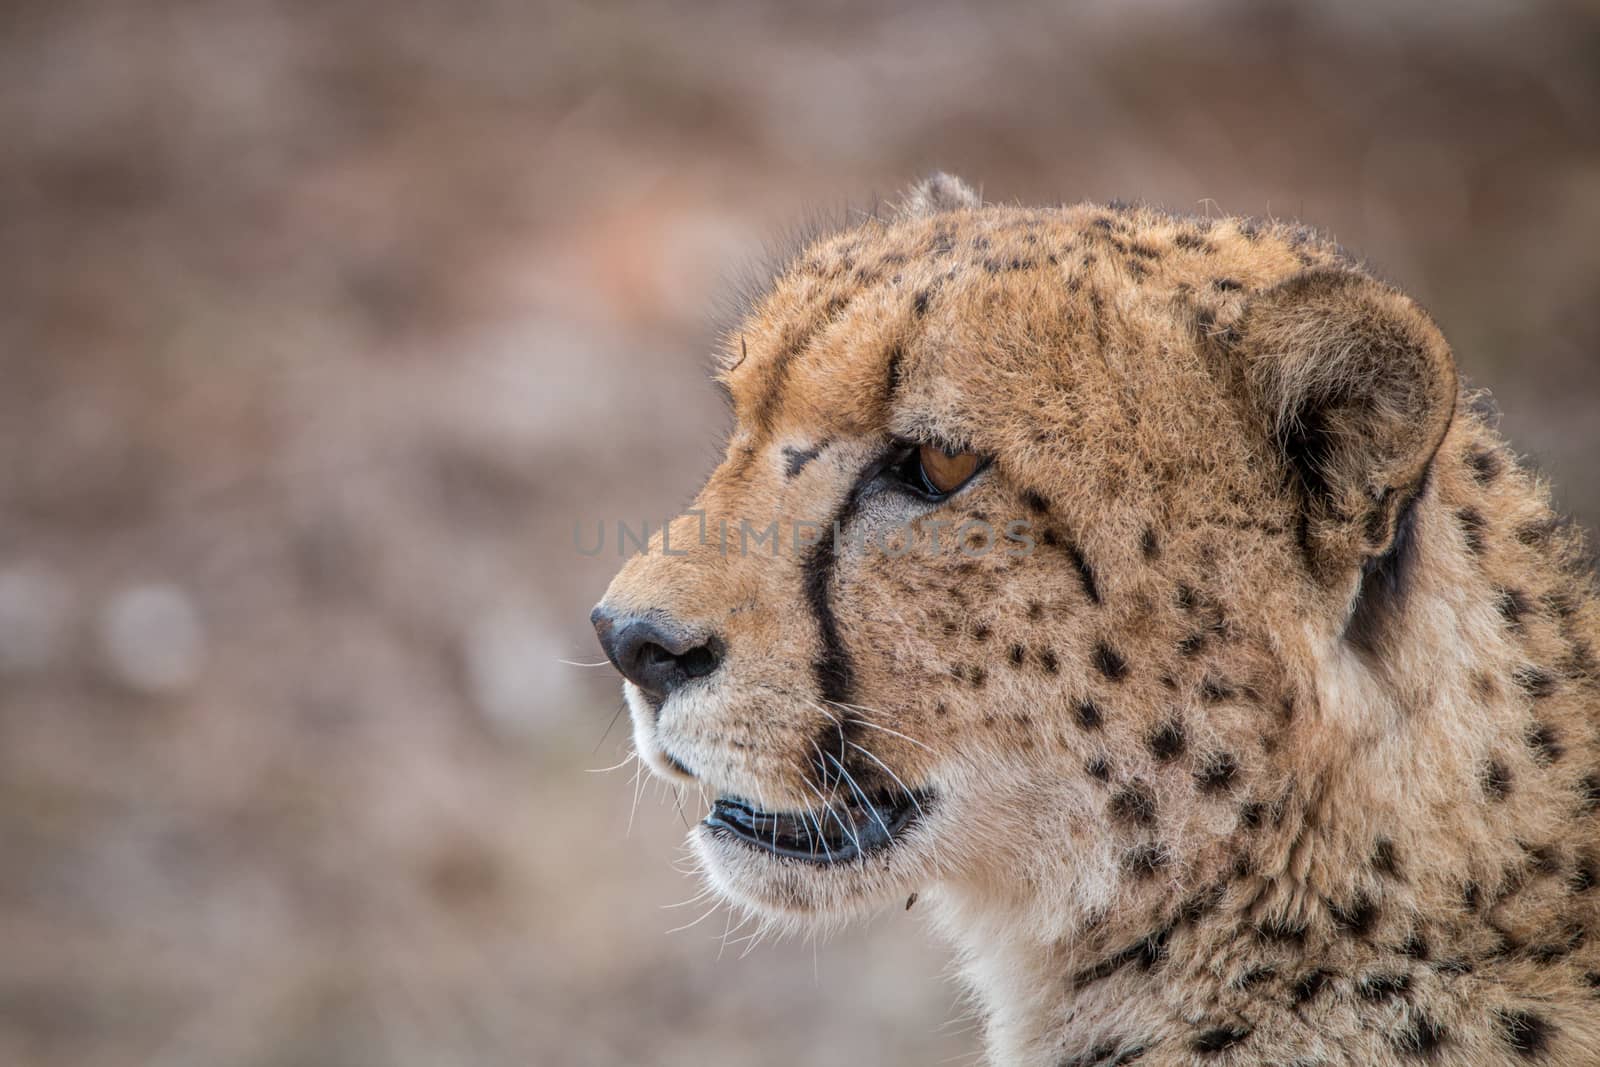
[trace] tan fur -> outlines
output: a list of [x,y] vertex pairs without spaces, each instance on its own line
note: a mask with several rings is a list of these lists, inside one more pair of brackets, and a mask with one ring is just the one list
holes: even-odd
[[[1461,393],[1447,345],[1425,313],[1308,230],[1245,220],[1178,218],[1145,209],[980,207],[969,189],[942,175],[906,196],[901,216],[825,237],[801,252],[730,338],[723,376],[738,418],[723,461],[670,538],[626,564],[605,598],[616,611],[662,613],[726,641],[727,662],[656,709],[629,685],[638,751],[659,774],[684,781],[665,753],[707,787],[785,810],[817,810],[814,745],[841,719],[893,778],[934,792],[928,813],[889,851],[834,868],[779,860],[696,829],[692,840],[709,878],[728,899],[781,922],[830,923],[904,901],[913,890],[960,950],[996,1064],[1596,1064],[1600,1055],[1600,705],[1595,655],[1600,609],[1574,537],[1554,520],[1545,488],[1521,470],[1472,395]],[[853,676],[843,706],[821,700],[815,665],[826,653],[794,523],[831,520],[892,439],[939,442],[993,458],[984,473],[942,505],[869,493],[845,525],[867,533],[903,520],[1029,519],[1035,551],[902,556],[841,546],[823,580]],[[716,527],[781,522],[779,552],[720,552]],[[1386,593],[1378,563],[1392,552],[1400,584]]]

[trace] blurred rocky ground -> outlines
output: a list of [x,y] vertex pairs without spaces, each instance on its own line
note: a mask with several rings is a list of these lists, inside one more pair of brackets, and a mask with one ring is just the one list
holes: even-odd
[[618,561],[573,550],[574,521],[658,518],[679,509],[714,462],[726,415],[702,376],[729,278],[808,212],[866,204],[933,166],[957,170],[1000,200],[1146,199],[1179,209],[1298,217],[1326,228],[1431,307],[1471,378],[1499,395],[1507,432],[1555,481],[1563,504],[1593,530],[1600,511],[1600,13],[1580,0],[1270,4],[1160,0],[1075,5],[486,2],[9,2],[0,16],[0,856],[0,1064],[78,1067],[925,1064],[970,1061],[978,1040],[918,917],[896,913],[822,944],[723,945],[726,915],[679,907],[698,887],[672,868],[694,808],[604,768],[627,756],[617,693],[584,621]]

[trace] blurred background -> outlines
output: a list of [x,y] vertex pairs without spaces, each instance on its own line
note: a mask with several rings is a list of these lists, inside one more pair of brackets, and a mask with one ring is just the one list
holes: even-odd
[[573,523],[670,515],[713,465],[727,417],[704,372],[727,279],[813,211],[868,204],[935,166],[965,175],[994,200],[1144,199],[1178,209],[1301,218],[1326,228],[1435,312],[1470,379],[1497,392],[1508,434],[1556,483],[1563,506],[1593,530],[1600,499],[1600,10],[1589,0],[1346,1],[1310,6],[1140,0],[1072,5],[689,3],[8,0],[0,19],[0,1065],[244,1067],[929,1064],[972,1061],[978,1039],[932,935],[899,911],[826,942],[748,946],[718,913],[682,906],[698,887],[674,868],[685,826],[701,813],[633,780],[627,743],[616,678],[601,660],[585,619],[619,561],[575,552]]

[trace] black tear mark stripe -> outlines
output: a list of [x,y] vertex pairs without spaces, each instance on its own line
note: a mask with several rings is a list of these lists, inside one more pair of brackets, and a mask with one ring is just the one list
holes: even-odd
[[[853,688],[854,670],[851,656],[842,639],[833,607],[831,587],[837,559],[834,531],[842,531],[855,512],[863,485],[884,466],[880,457],[867,464],[857,475],[847,496],[835,513],[829,528],[807,554],[802,564],[802,579],[806,600],[817,623],[821,651],[813,665],[813,674],[820,696],[825,702],[848,703]],[[884,409],[889,410],[902,383],[903,347],[896,345],[889,350],[885,376]],[[974,667],[973,684],[982,685],[982,674]],[[824,440],[815,449],[827,447]]]
[[831,531],[842,529],[854,512],[858,493],[853,489],[834,515],[832,526],[807,553],[802,564],[802,581],[806,600],[818,628],[820,651],[812,666],[814,679],[820,696],[825,702],[848,703],[853,687],[853,663],[841,636],[832,603],[831,583],[837,562],[835,539]]

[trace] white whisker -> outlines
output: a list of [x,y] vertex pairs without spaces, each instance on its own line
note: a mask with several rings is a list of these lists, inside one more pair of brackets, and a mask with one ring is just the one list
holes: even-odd
[[847,741],[850,747],[854,748],[870,759],[886,772],[896,783],[916,808],[920,815],[925,815],[915,795],[904,783],[897,774],[872,753],[858,744]]
[[586,769],[586,773],[596,774],[609,773],[617,770],[625,766],[629,763],[637,759],[637,752],[631,750],[622,761],[610,766],[601,768],[590,768]]

